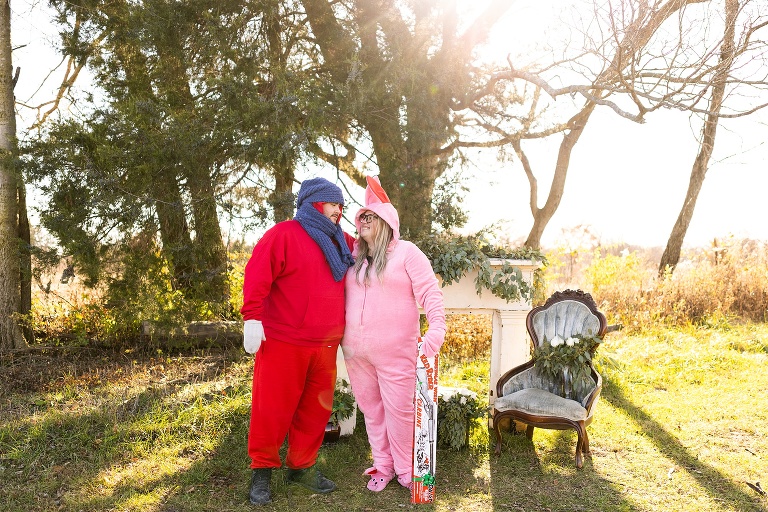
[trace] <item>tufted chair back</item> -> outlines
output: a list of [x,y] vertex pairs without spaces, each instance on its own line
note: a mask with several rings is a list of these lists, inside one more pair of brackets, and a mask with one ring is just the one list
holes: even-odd
[[531,324],[533,332],[531,338],[536,347],[545,340],[551,341],[556,335],[564,340],[575,335],[598,335],[601,328],[600,318],[583,302],[575,300],[562,300],[532,315]]

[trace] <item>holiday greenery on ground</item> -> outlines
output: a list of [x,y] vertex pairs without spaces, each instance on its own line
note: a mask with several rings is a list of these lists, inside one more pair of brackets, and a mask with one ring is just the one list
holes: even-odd
[[345,379],[338,379],[334,392],[334,397],[331,415],[329,421],[331,423],[337,425],[342,421],[352,416],[355,406],[355,400],[348,383]]
[[466,389],[440,386],[438,393],[438,444],[456,450],[460,450],[468,445],[470,430],[474,420],[481,417],[486,413],[486,409],[478,401],[476,393]]

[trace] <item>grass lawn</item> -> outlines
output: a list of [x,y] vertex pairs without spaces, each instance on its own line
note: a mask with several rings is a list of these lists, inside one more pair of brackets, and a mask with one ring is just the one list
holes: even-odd
[[[273,504],[258,508],[247,503],[249,476],[246,442],[250,402],[251,359],[238,348],[181,354],[125,352],[106,353],[84,348],[5,355],[0,361],[0,506],[4,512],[51,511],[229,511],[254,509],[298,512],[304,510],[353,511],[407,510],[433,507],[410,505],[408,492],[394,482],[378,495],[366,490],[363,472],[371,463],[362,420],[354,435],[321,449],[320,464],[340,489],[322,497],[283,483],[281,471],[273,475]],[[664,330],[645,335],[611,334],[599,350],[598,364],[606,385],[589,431],[592,451],[581,471],[574,467],[575,432],[536,430],[532,444],[522,435],[505,434],[501,457],[493,456],[493,442],[483,421],[476,423],[469,448],[459,452],[443,449],[438,452],[437,501],[433,509],[448,511],[768,511],[768,499],[746,485],[761,482],[768,491],[768,325],[749,324],[716,329]],[[487,393],[487,360],[444,368],[440,383]]]

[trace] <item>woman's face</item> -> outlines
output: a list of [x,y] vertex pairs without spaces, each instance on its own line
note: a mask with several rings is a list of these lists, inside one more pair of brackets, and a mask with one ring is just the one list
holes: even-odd
[[360,236],[372,249],[374,243],[375,237],[379,227],[380,218],[375,214],[369,210],[365,210],[359,215],[360,229]]

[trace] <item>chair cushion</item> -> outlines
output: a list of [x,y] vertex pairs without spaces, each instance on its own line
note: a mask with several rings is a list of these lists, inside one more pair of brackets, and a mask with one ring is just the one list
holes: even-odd
[[[530,388],[548,391],[559,396],[558,390],[561,385],[542,373],[537,366],[533,366],[509,378],[503,386],[502,390],[504,396]],[[590,395],[594,390],[596,386],[596,382],[591,376],[587,376],[587,382],[584,387],[580,387],[574,390],[574,394],[573,399],[578,401],[583,406],[585,406]]]
[[501,411],[516,410],[530,414],[560,417],[576,421],[587,420],[587,410],[574,400],[566,399],[542,389],[528,388],[497,398],[493,405],[496,410]]

